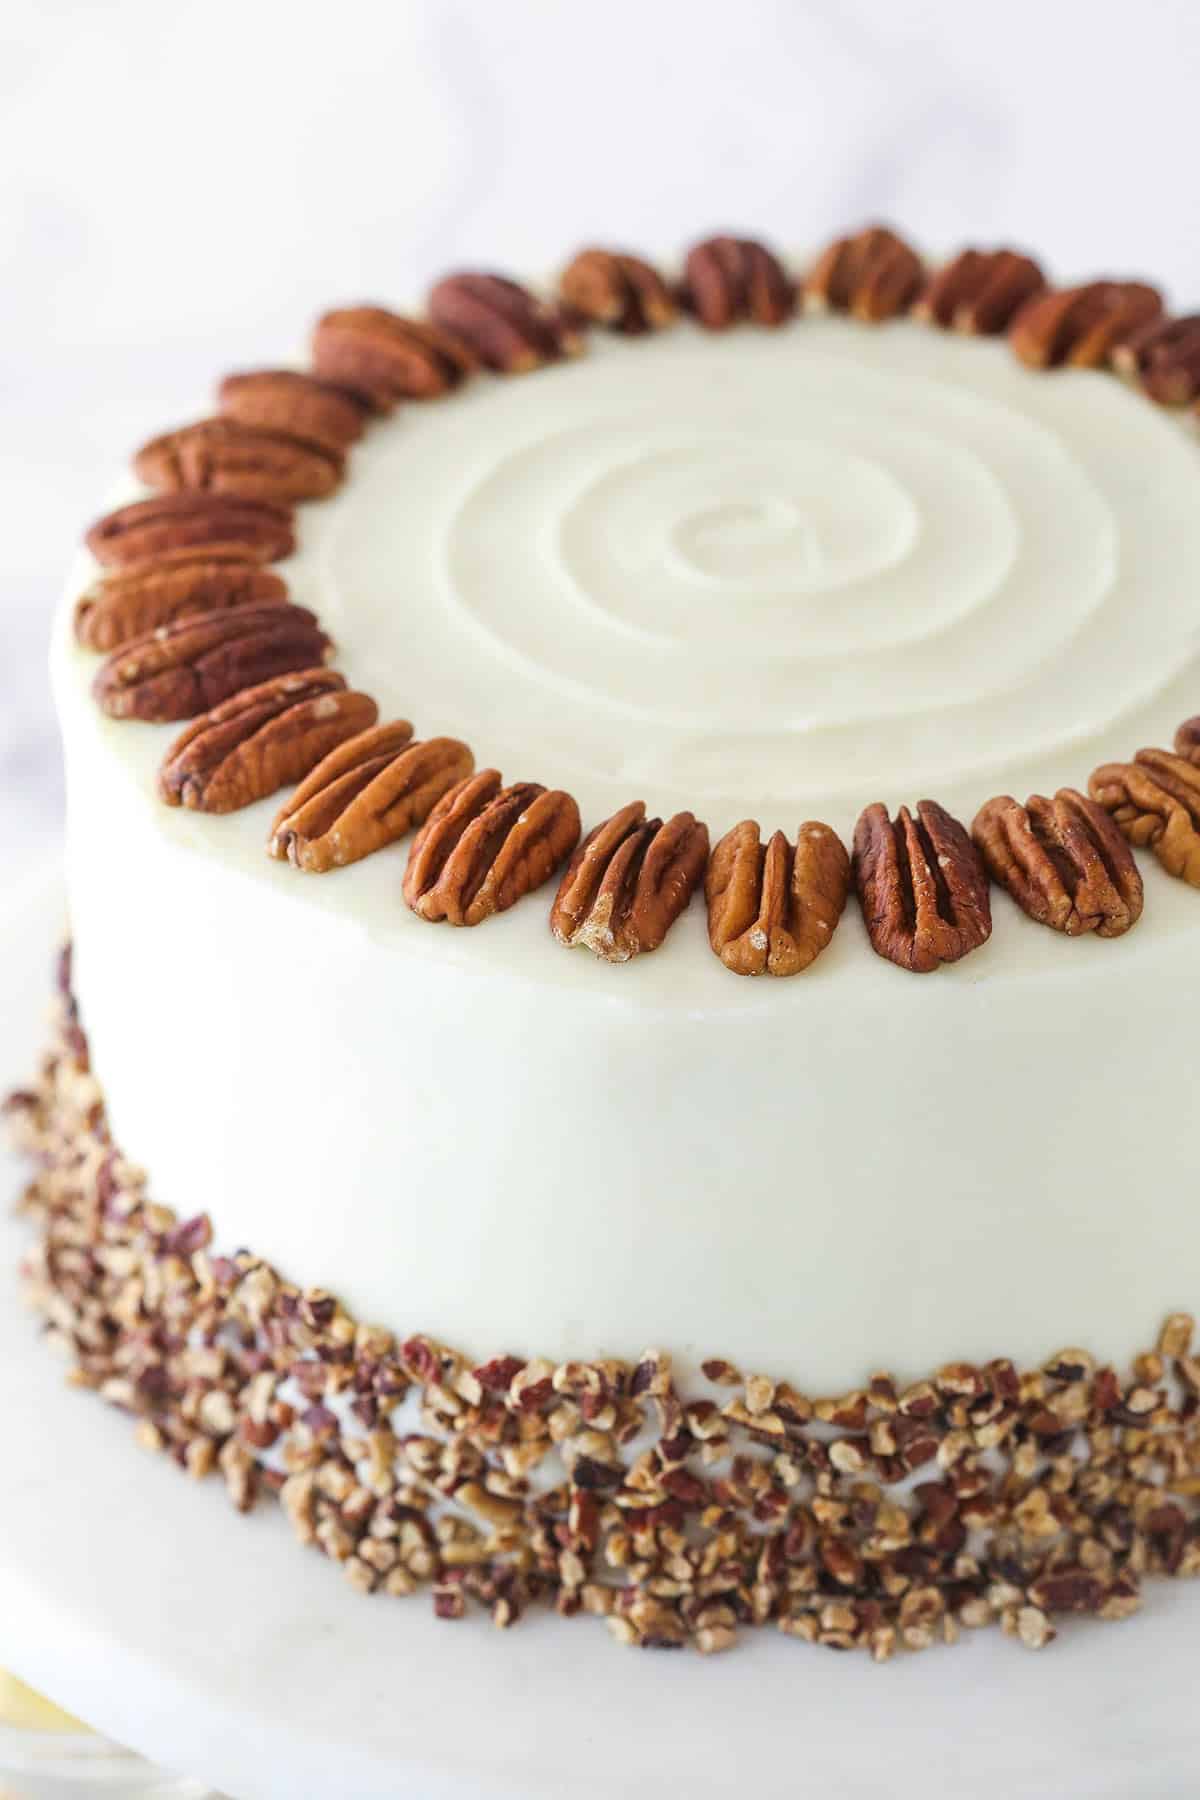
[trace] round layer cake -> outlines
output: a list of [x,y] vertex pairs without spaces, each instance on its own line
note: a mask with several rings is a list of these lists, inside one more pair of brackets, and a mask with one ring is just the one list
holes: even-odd
[[[406,841],[320,875],[266,854],[280,793],[223,817],[162,804],[155,775],[180,726],[106,717],[91,695],[98,658],[74,637],[76,599],[96,569],[79,565],[56,626],[53,660],[69,787],[68,868],[77,996],[117,1142],[149,1169],[156,1196],[372,1321],[428,1331],[473,1355],[631,1358],[658,1343],[685,1368],[714,1355],[824,1391],[854,1384],[882,1365],[911,1378],[950,1359],[1039,1358],[1064,1341],[1120,1357],[1195,1290],[1200,1254],[1186,977],[1200,955],[1200,901],[1145,855],[1145,917],[1120,938],[1046,930],[996,887],[990,940],[924,979],[875,954],[853,897],[825,952],[796,979],[738,979],[709,945],[701,892],[655,951],[620,962],[557,942],[548,922],[558,876],[474,930],[429,922],[404,902]],[[635,799],[664,818],[686,809],[718,839],[746,818],[768,834],[820,820],[849,844],[861,810],[931,799],[968,826],[988,799],[1083,789],[1095,767],[1163,743],[1197,706],[1200,462],[1190,428],[1105,369],[1030,370],[1004,341],[898,317],[880,325],[803,309],[779,327],[712,331],[690,316],[636,340],[605,331],[524,379],[479,372],[448,397],[372,420],[343,491],[299,514],[297,549],[278,571],[334,641],[336,667],[390,719],[467,743],[478,766],[574,795],[585,833]]]

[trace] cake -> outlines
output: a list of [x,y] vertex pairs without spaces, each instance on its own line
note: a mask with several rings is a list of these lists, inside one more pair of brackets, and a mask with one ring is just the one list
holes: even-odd
[[1200,733],[1195,571],[1200,565],[1200,326],[1131,280],[1059,286],[1022,253],[970,250],[929,266],[895,233],[873,227],[796,266],[747,239],[709,239],[670,274],[626,253],[585,250],[545,292],[486,274],[448,276],[419,314],[341,307],[317,323],[310,365],[227,377],[213,416],[153,439],[87,541],[54,628],[53,673],[67,766],[70,927],[54,1048],[11,1112],[41,1161],[26,1202],[39,1230],[28,1280],[83,1380],[138,1416],[138,1434],[199,1475],[219,1464],[239,1505],[268,1492],[364,1592],[431,1584],[442,1617],[480,1597],[506,1625],[533,1599],[605,1617],[625,1642],[725,1649],[750,1622],[880,1657],[991,1620],[1038,1646],[1064,1612],[1129,1613],[1145,1573],[1200,1570],[1200,1373],[1188,1314],[1200,1277],[1188,979],[1200,947]]

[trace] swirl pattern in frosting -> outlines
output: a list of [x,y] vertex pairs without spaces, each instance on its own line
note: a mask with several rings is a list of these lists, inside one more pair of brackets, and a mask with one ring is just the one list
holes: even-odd
[[640,346],[598,344],[592,357],[524,383],[480,384],[449,408],[412,410],[362,452],[355,482],[320,530],[318,603],[353,661],[439,728],[510,740],[522,760],[576,782],[657,784],[698,808],[722,802],[846,807],[914,785],[935,792],[968,779],[977,798],[1025,763],[1071,771],[1073,745],[1110,729],[1182,675],[1195,656],[1192,570],[1200,566],[1200,460],[1173,424],[1109,377],[1083,372],[1038,379],[996,346],[901,325],[875,332],[831,318],[801,321],[784,333],[712,339],[685,328]]

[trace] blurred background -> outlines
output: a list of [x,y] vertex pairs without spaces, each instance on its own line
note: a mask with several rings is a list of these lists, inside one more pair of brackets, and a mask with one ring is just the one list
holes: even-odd
[[56,738],[43,669],[47,624],[80,530],[98,511],[127,453],[150,433],[198,415],[220,373],[298,352],[314,314],[336,301],[410,301],[447,265],[467,262],[520,272],[548,271],[589,239],[667,255],[712,228],[737,227],[799,250],[880,216],[934,250],[1005,241],[1038,253],[1055,276],[1152,275],[1180,310],[1200,303],[1200,244],[1194,200],[1196,94],[1200,89],[1200,9],[1193,0],[1010,0],[994,7],[938,0],[615,0],[590,9],[565,0],[347,0],[321,6],[217,0],[189,8],[135,0],[6,0],[0,11],[0,382],[4,425],[0,449],[0,825],[16,876],[53,852],[62,826]]

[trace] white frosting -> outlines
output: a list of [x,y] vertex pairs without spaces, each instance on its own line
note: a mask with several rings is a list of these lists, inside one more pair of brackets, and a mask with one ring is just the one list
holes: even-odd
[[[153,772],[175,729],[105,722],[87,696],[95,659],[74,647],[64,605],[54,651],[71,805],[68,854],[80,1000],[119,1139],[178,1212],[211,1211],[222,1242],[252,1246],[299,1282],[333,1287],[360,1314],[485,1352],[634,1356],[652,1339],[687,1359],[711,1352],[815,1386],[846,1385],[882,1362],[912,1374],[956,1356],[1040,1356],[1068,1338],[1122,1355],[1169,1309],[1200,1299],[1199,1141],[1191,1130],[1192,1026],[1179,997],[1200,953],[1200,897],[1147,864],[1147,918],[1126,940],[1073,942],[1030,924],[998,893],[992,943],[936,978],[912,978],[873,957],[853,906],[825,957],[799,980],[744,982],[708,953],[699,901],[657,954],[618,968],[554,945],[545,922],[553,887],[473,932],[419,922],[400,901],[404,845],[334,875],[306,876],[264,855],[274,800],[225,820],[168,810],[154,799]],[[689,806],[718,833],[747,815],[771,829],[820,816],[848,835],[863,803],[936,797],[968,821],[990,795],[1083,784],[1096,762],[1159,742],[1199,706],[1200,457],[1176,423],[1105,375],[1029,375],[1003,347],[901,324],[875,330],[832,319],[710,338],[686,326],[637,345],[600,338],[582,361],[509,382],[480,379],[443,405],[405,408],[356,451],[346,493],[302,512],[302,548],[283,571],[339,642],[338,666],[421,733],[461,734],[507,777],[571,787],[588,826],[637,795],[661,813]]]

